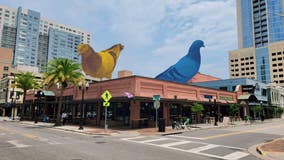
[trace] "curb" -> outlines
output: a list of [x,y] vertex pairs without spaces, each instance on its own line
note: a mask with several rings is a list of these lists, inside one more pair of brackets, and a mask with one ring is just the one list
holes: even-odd
[[171,135],[182,134],[183,132],[187,132],[185,131],[177,131],[177,132],[163,133],[159,133],[156,135],[168,136],[166,135]]
[[276,139],[275,139],[271,141],[258,144],[253,146],[248,149],[249,153],[250,153],[258,158],[262,159],[263,160],[275,160],[271,157],[270,157],[268,153],[271,153],[269,152],[263,151],[261,148],[262,146],[266,144],[271,143],[279,139],[280,139],[282,138],[278,138]]
[[53,127],[53,129],[62,130],[70,132],[72,132],[88,135],[96,135],[107,136],[111,136],[116,134],[118,133],[97,133],[83,132],[70,129],[66,129],[62,128]]
[[260,145],[256,147],[256,151],[261,155],[266,156],[268,154],[260,148],[262,147],[262,146],[266,144],[267,143],[262,143],[264,144],[260,144]]
[[265,160],[271,160],[269,159],[266,157],[263,156],[265,155],[260,154],[257,148],[258,148],[259,144],[257,144],[248,148],[248,152],[252,155],[260,159]]

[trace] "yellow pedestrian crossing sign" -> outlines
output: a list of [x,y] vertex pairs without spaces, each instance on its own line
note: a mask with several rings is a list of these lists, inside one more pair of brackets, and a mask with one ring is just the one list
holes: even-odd
[[106,107],[110,106],[110,102],[103,102],[103,106]]
[[101,96],[105,102],[108,102],[112,97],[111,93],[107,90],[105,90],[105,91]]

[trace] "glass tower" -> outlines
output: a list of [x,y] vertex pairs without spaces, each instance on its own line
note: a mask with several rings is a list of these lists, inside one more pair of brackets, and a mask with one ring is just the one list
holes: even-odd
[[[280,42],[284,42],[284,0],[237,0],[237,9],[238,29],[238,33],[239,53],[237,49],[232,55],[230,52],[230,62],[232,62],[240,59],[246,58],[246,53],[245,49],[252,48],[255,50],[247,50],[251,53],[248,54],[254,53],[253,59],[255,63],[255,67],[251,67],[250,73],[247,74],[243,73],[244,74],[238,73],[232,66],[235,64],[231,64],[230,73],[231,78],[238,78],[234,75],[245,75],[242,77],[246,77],[251,73],[256,72],[255,78],[260,81],[267,83],[272,82],[273,77],[271,74],[271,53],[270,52],[271,44]],[[241,65],[237,70],[247,70],[247,68],[243,69]],[[241,61],[240,64],[244,64]],[[283,61],[280,62],[283,64]]]
[[16,9],[0,5],[0,47],[9,48],[13,49],[14,53],[13,60],[13,66],[21,65],[37,67],[42,72],[45,68],[49,60],[60,57],[71,59],[80,62],[80,57],[78,57],[77,49],[76,47],[81,43],[90,44],[91,35],[89,33],[73,27],[42,18],[40,13],[36,11],[31,10],[20,7]]
[[39,35],[40,13],[35,11],[29,10],[24,10],[20,7],[18,8],[17,19],[17,25],[16,44],[14,54],[14,59],[13,64],[15,65],[19,64],[22,65],[33,66],[37,66],[38,41],[39,37]]

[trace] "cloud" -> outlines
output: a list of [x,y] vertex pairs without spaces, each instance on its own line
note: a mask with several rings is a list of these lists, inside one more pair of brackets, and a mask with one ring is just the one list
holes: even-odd
[[228,71],[227,62],[228,51],[236,49],[237,43],[236,14],[235,1],[229,0],[185,0],[134,0],[123,0],[119,1],[111,0],[105,1],[87,0],[83,1],[73,0],[42,0],[38,1],[30,0],[10,0],[3,3],[14,8],[21,6],[41,12],[42,17],[53,20],[60,23],[67,24],[91,32],[92,36],[92,45],[97,51],[105,49],[116,43],[123,43],[125,46],[118,61],[118,65],[115,71],[122,69],[132,70],[135,74],[152,77],[158,74],[171,65],[177,62],[178,59],[185,55],[190,45],[194,40],[199,39],[204,40],[206,47],[201,50],[202,54],[202,61],[201,72],[214,75],[221,74],[216,77],[228,77]]

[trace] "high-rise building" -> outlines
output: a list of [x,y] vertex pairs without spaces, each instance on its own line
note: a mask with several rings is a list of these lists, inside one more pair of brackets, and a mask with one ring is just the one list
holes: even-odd
[[237,8],[238,39],[238,49],[229,52],[230,74],[230,78],[235,78],[244,77],[258,80],[265,83],[275,82],[280,85],[284,86],[284,59],[284,0],[236,0]]
[[0,47],[10,48],[14,50],[13,63],[14,66],[21,65],[34,66],[38,67],[40,71],[44,71],[45,65],[46,67],[48,61],[52,59],[62,57],[71,59],[79,62],[80,58],[77,52],[77,45],[81,43],[90,43],[91,36],[90,33],[65,25],[57,23],[53,21],[42,18],[40,13],[36,11],[31,10],[20,7],[17,9],[11,8],[4,6],[0,6]]

